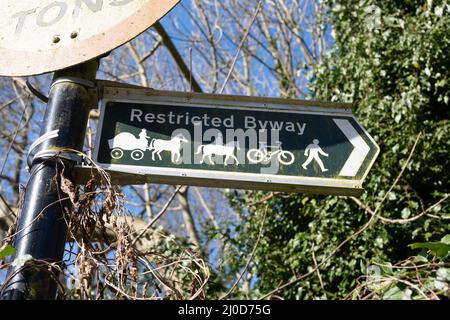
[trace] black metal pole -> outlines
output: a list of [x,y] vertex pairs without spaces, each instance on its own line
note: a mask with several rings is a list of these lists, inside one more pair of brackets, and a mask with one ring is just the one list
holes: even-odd
[[[54,179],[58,179],[62,166],[55,157],[35,162],[30,170],[31,175],[26,188],[23,205],[13,245],[17,249],[15,257],[23,256],[28,253],[32,258],[61,265],[65,247],[67,229],[64,218],[65,210],[70,210],[70,202],[58,200],[67,196],[59,188]],[[48,150],[57,150],[63,148],[82,150],[89,112],[95,102],[83,81],[94,81],[98,67],[98,60],[91,61],[55,73],[42,129],[41,135],[54,130],[59,130],[58,136],[45,141],[37,147],[37,151]],[[54,268],[50,268],[53,273],[48,272],[48,266],[43,265],[39,266],[32,263],[10,268],[7,279],[1,293],[1,298],[5,300],[44,299],[56,299],[57,283],[54,278],[59,276]],[[74,163],[64,159],[64,173],[69,176]],[[56,81],[64,77],[65,81]]]

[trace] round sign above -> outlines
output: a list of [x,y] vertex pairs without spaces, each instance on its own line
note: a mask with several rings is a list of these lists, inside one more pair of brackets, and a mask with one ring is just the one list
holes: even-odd
[[57,70],[81,63],[101,55],[129,41],[147,29],[172,9],[181,0],[31,0],[23,1],[11,0],[3,0],[0,9],[0,76],[22,76],[39,74]]

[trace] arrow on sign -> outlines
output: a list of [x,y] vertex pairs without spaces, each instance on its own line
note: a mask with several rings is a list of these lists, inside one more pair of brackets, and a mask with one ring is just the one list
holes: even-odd
[[355,176],[358,172],[363,163],[367,156],[370,150],[369,146],[351,124],[348,120],[342,119],[332,119],[336,124],[353,146],[354,148],[344,165],[339,174],[341,176]]

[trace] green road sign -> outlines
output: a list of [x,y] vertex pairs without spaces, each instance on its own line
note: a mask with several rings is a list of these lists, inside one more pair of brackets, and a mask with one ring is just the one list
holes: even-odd
[[105,87],[100,109],[100,118],[94,156],[96,163],[111,172],[118,184],[136,184],[146,182],[264,190],[356,195],[361,193],[363,181],[379,152],[378,146],[352,115],[349,105],[294,100],[154,91],[156,90]]

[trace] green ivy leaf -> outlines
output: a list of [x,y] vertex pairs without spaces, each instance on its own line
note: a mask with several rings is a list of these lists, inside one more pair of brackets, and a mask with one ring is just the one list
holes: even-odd
[[0,248],[0,259],[2,259],[8,256],[13,255],[16,251],[16,249],[8,244],[9,245],[5,245],[1,250]]
[[423,263],[427,263],[429,262],[427,258],[422,255],[417,255],[419,256],[416,256],[413,260],[414,263],[419,264]]
[[383,296],[383,300],[403,300],[405,297],[405,290],[396,285],[386,291]]
[[447,244],[442,242],[424,242],[420,243],[414,243],[409,246],[413,249],[417,249],[422,248],[429,249],[431,253],[435,256],[439,258],[445,258],[448,254],[450,250],[450,245]]
[[450,234],[449,234],[445,236],[441,239],[441,242],[445,244],[450,245]]

